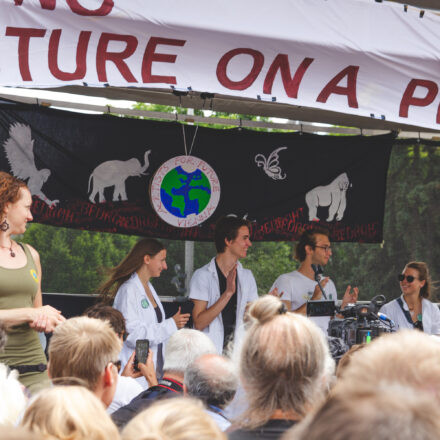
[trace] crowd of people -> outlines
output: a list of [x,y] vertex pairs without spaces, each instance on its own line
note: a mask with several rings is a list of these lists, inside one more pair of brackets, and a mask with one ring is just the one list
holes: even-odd
[[[121,263],[110,271],[109,277],[99,288],[100,302],[85,310],[83,316],[65,319],[58,309],[42,305],[41,284],[42,273],[37,251],[25,244],[14,241],[11,236],[23,233],[32,216],[30,210],[32,199],[25,184],[9,174],[0,172],[0,366],[0,435],[2,439],[90,440],[113,439],[133,440],[152,439],[302,439],[429,439],[440,437],[440,410],[435,403],[440,397],[440,310],[429,301],[432,285],[426,263],[409,262],[398,276],[402,295],[380,309],[397,331],[355,345],[336,363],[330,352],[326,332],[330,317],[306,317],[306,303],[324,298],[336,304],[338,295],[333,281],[318,274],[332,254],[328,231],[317,227],[303,233],[296,247],[296,257],[300,263],[298,270],[278,277],[269,293],[258,298],[257,286],[251,271],[243,268],[239,260],[246,257],[250,243],[250,225],[246,220],[230,217],[220,218],[215,231],[216,256],[205,266],[196,271],[190,283],[189,297],[194,305],[191,316],[180,309],[168,318],[151,281],[166,269],[166,249],[158,240],[141,239]],[[359,289],[348,286],[340,302],[340,311],[357,302]],[[149,340],[148,356],[142,361],[135,355],[138,340]],[[46,355],[39,337],[42,332],[51,333]],[[187,328],[190,317],[194,328]]]

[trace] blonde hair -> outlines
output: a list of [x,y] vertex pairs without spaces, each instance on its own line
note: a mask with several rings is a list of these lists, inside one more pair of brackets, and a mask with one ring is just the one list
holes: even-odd
[[122,432],[122,439],[125,440],[196,440],[226,440],[226,436],[220,429],[215,422],[205,411],[201,402],[193,399],[178,397],[157,402],[147,409],[143,411],[130,421]]
[[94,391],[102,374],[109,363],[117,361],[121,348],[121,342],[107,321],[85,317],[76,317],[67,320],[56,328],[50,341],[49,350],[49,372],[52,379],[72,377],[82,379],[90,390]]
[[330,364],[334,372],[334,363],[330,356],[328,348],[321,330],[309,319],[301,315],[288,312],[280,299],[267,295],[252,303],[249,312],[250,321],[242,346],[240,360],[240,374],[244,383],[249,404],[248,410],[239,419],[240,426],[250,429],[261,426],[267,422],[276,409],[287,413],[295,412],[301,418],[310,408],[324,397],[326,381]]
[[338,363],[336,370],[336,377],[339,378],[341,377],[343,373],[346,369],[349,364],[354,353],[355,353],[359,350],[360,350],[366,346],[366,344],[356,344],[351,346],[349,350],[345,353],[343,354]]
[[0,438],[3,440],[44,440],[42,436],[36,433],[33,433],[21,427],[14,427],[10,426],[6,427],[0,426]]
[[361,350],[353,354],[340,379],[335,385],[335,389],[349,390],[354,389],[366,383],[379,387],[384,383],[395,383],[415,388],[420,391],[424,390],[428,391],[440,401],[440,341],[437,337],[413,330],[402,330],[396,333],[381,335]]
[[327,438],[334,440],[371,440],[428,440],[440,438],[440,410],[437,405],[433,405],[429,395],[405,386],[393,384],[395,385],[384,385],[379,387],[364,385],[346,392],[339,392],[332,394],[328,400],[313,414],[284,436],[282,440],[319,440]]
[[117,429],[110,417],[106,412],[102,403],[97,397],[84,387],[76,386],[56,386],[38,393],[32,400],[24,415],[21,425],[33,432],[40,434],[47,440],[98,440],[119,439],[119,434]]
[[21,384],[18,380],[18,373],[16,370],[8,371],[8,367],[4,364],[0,364],[0,425],[6,426],[10,426],[14,425],[25,408],[27,400],[23,392],[23,388]]

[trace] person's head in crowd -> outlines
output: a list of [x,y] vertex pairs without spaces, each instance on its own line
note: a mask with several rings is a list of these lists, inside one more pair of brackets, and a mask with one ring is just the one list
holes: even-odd
[[[217,222],[215,227],[214,240],[216,248],[218,254],[224,253],[226,249],[226,242],[232,242],[238,238],[240,230],[246,232],[246,236],[249,236],[249,232],[251,227],[250,221],[245,219],[231,216],[227,216],[225,217],[221,217]],[[251,245],[249,241],[249,246]],[[244,228],[243,230],[240,228]]]
[[232,361],[225,357],[215,354],[201,356],[186,369],[184,376],[184,389],[188,395],[202,400],[207,405],[211,405],[223,409],[233,398],[237,389],[238,381],[235,369]]
[[[295,259],[302,263],[305,261],[308,255],[311,255],[316,252],[316,248],[320,246],[320,242],[323,241],[323,244],[330,249],[329,235],[329,231],[323,227],[315,226],[313,228],[308,230],[304,230],[300,237],[295,249]],[[316,263],[318,264],[325,265],[327,261],[320,261]],[[328,257],[331,257],[331,252],[332,251],[328,252]],[[324,254],[327,254],[325,251]]]
[[[146,261],[157,256],[162,252],[166,252],[164,245],[158,240],[151,238],[144,238],[137,242],[120,264],[111,269],[108,279],[98,288],[98,292],[101,296],[102,300],[107,303],[112,303],[117,291],[122,284],[130,278],[133,273],[138,271],[144,265]],[[159,274],[154,274],[151,276],[160,276],[160,271]],[[166,262],[165,265],[160,266],[166,269]]]
[[[406,276],[406,280],[399,278],[401,288],[403,293],[410,293],[413,291],[418,291],[420,297],[430,299],[431,293],[431,284],[432,284],[427,264],[423,262],[412,261],[407,264],[406,265],[400,277]],[[410,283],[409,279],[413,279]]]
[[163,368],[165,376],[170,373],[178,377],[183,381],[185,371],[196,359],[205,354],[216,354],[216,349],[210,338],[202,332],[197,330],[183,328],[170,337],[165,347],[164,356],[164,364]]
[[379,387],[384,383],[399,384],[410,387],[420,391],[427,391],[440,402],[440,341],[435,337],[408,329],[394,333],[384,334],[374,339],[362,349],[353,354],[341,377],[336,383],[335,388],[348,391],[367,383],[373,386]]
[[116,387],[118,375],[117,371],[118,359],[122,344],[108,322],[86,317],[76,317],[67,320],[56,328],[50,341],[49,348],[49,355],[48,372],[51,379],[57,379],[58,384],[62,378],[68,379],[72,377],[83,380],[89,390],[95,393],[107,407],[112,402]]
[[20,427],[15,427],[9,426],[5,427],[0,425],[0,438],[3,440],[46,440],[40,435],[36,433],[31,432],[24,428]]
[[143,411],[134,418],[129,423],[122,432],[122,440],[155,440],[159,439],[176,440],[226,440],[226,436],[220,430],[212,419],[204,410],[202,402],[184,397],[164,400],[157,402],[147,409]]
[[23,391],[23,387],[18,380],[18,372],[15,370],[10,371],[6,365],[0,363],[0,426],[12,426],[15,424],[25,408],[27,400]]
[[32,400],[23,417],[21,424],[24,428],[42,435],[44,439],[56,440],[117,440],[119,436],[118,430],[107,413],[102,403],[95,395],[85,388],[80,386],[55,386],[37,394]]
[[[320,440],[324,439],[339,440],[430,440],[440,438],[440,409],[438,405],[433,405],[432,400],[429,395],[401,385],[391,385],[383,384],[379,386],[362,386],[347,392],[332,393],[327,401],[315,412],[283,436],[283,440]],[[363,354],[362,350],[359,355]]]
[[337,365],[336,371],[336,375],[339,379],[349,364],[354,353],[355,353],[360,350],[366,346],[366,344],[354,344],[356,345],[351,346],[349,350],[345,353],[342,356],[339,361]]
[[106,304],[98,303],[84,310],[83,316],[86,316],[90,318],[100,319],[106,321],[108,321],[112,328],[121,340],[125,340],[127,336],[125,319],[120,311]]
[[[240,374],[250,407],[241,417],[239,421],[241,428],[252,429],[263,425],[273,418],[282,418],[294,420],[301,420],[309,410],[323,398],[327,390],[330,370],[334,371],[334,363],[330,356],[322,331],[309,319],[299,314],[287,312],[285,306],[280,299],[270,295],[266,295],[250,305],[248,329],[242,344],[240,359]],[[280,417],[274,417],[276,413]]]

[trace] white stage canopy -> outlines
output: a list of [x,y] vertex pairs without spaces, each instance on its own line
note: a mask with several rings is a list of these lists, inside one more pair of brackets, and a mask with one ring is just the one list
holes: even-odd
[[[395,3],[379,3],[372,0],[278,0],[274,2],[251,0],[208,2],[197,0],[163,0],[153,3],[142,0],[0,0],[0,86],[56,89],[101,96],[171,104],[183,101],[184,106],[245,113],[240,105],[249,105],[248,113],[375,128],[398,128],[417,127],[440,132],[440,17],[428,11],[421,14],[420,10]],[[190,93],[181,99],[170,93],[173,89]]]

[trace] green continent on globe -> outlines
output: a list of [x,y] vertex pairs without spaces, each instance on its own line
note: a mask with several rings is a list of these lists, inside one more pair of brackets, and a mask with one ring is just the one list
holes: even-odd
[[200,180],[192,179],[190,183],[190,187],[200,187],[198,188],[194,188],[189,190],[189,196],[191,200],[198,200],[199,208],[199,214],[205,209],[209,202],[211,197],[211,188],[210,183],[208,179],[204,173],[200,171]]
[[174,215],[184,218],[191,214],[199,214],[205,209],[209,202],[211,195],[211,188],[209,180],[199,168],[189,174],[179,166],[168,172],[162,180],[161,189],[161,199],[163,204],[168,211]]

